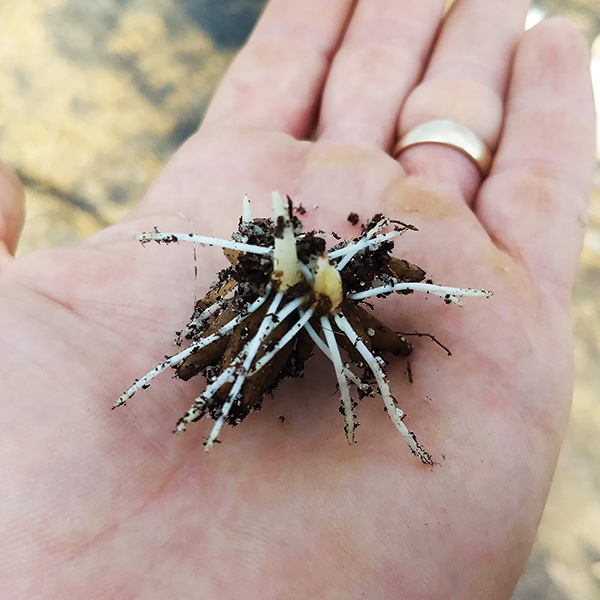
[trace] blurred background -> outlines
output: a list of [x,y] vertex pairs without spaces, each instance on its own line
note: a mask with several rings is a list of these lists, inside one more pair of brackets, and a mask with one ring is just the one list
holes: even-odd
[[[169,155],[196,129],[218,81],[239,46],[243,44],[264,5],[262,0],[37,0],[0,0],[0,158],[17,170],[27,189],[27,220],[19,252],[24,253],[54,245],[70,245],[124,216],[140,198]],[[596,172],[590,219],[574,297],[573,321],[576,337],[576,378],[573,411],[552,489],[527,568],[512,600],[600,600],[600,166]],[[528,27],[547,16],[561,15],[570,19],[586,36],[592,48],[592,68],[600,110],[600,0],[538,0],[530,11]]]

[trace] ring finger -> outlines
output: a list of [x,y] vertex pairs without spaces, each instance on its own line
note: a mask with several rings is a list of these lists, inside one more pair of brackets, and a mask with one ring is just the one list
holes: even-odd
[[[422,123],[440,119],[455,121],[471,130],[493,151],[497,143],[503,119],[503,104],[514,48],[523,30],[529,0],[458,0],[447,14],[422,81],[409,95],[402,110],[398,125],[398,139]],[[465,155],[449,146],[434,144],[409,146],[397,158],[408,174],[415,174],[452,186],[470,205],[481,182],[481,175],[476,165]]]

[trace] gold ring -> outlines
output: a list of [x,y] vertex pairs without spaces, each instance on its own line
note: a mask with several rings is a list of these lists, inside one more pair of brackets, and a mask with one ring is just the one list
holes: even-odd
[[429,144],[435,144],[449,146],[459,151],[469,158],[477,167],[483,177],[487,175],[490,169],[492,160],[490,150],[482,140],[472,131],[460,123],[449,120],[433,120],[422,123],[410,130],[400,139],[395,148],[394,154],[396,158],[406,149],[416,145]]

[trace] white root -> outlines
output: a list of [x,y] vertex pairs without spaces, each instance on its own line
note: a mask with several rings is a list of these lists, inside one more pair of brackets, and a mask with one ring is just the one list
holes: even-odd
[[314,313],[314,308],[309,308],[303,313],[298,321],[292,325],[288,331],[283,335],[272,350],[265,354],[257,361],[249,375],[251,376],[258,372],[267,364],[290,342],[291,342],[302,329]]
[[243,252],[263,255],[272,254],[273,248],[253,245],[214,237],[180,233],[167,233],[155,232],[145,232],[134,237],[141,242],[155,241],[172,242],[186,242],[197,243],[202,245],[215,246]]
[[458,288],[425,283],[405,282],[392,285],[386,285],[347,295],[350,300],[360,300],[386,293],[406,291],[420,291],[436,295],[451,302],[453,298],[466,297],[488,297],[492,295],[491,291],[480,289]]
[[373,238],[362,238],[357,242],[336,250],[332,251],[328,253],[329,258],[332,259],[343,257],[343,259],[336,266],[337,270],[342,270],[358,252],[365,249],[372,250],[376,249],[383,242],[388,241],[402,234],[402,231],[393,230],[387,233],[378,235]]
[[316,231],[318,232],[310,233],[301,233],[295,237],[299,241],[306,237],[307,235],[311,235],[311,237],[324,239],[328,239],[332,235],[330,233],[322,231]]
[[138,391],[147,386],[155,377],[168,368],[182,363],[187,357],[218,340],[247,318],[251,314],[257,310],[266,300],[270,292],[270,288],[266,288],[265,295],[260,297],[247,308],[247,311],[235,317],[213,334],[192,343],[189,347],[174,355],[166,359],[137,381],[121,395],[114,405],[113,408],[123,405]]
[[298,261],[298,267],[300,271],[304,277],[307,281],[307,282],[312,284],[314,280],[314,276],[312,272],[307,265],[306,265],[300,261]]
[[278,292],[275,297],[257,332],[251,341],[245,346],[232,363],[231,367],[240,368],[241,362],[241,372],[237,377],[230,391],[228,400],[223,404],[219,418],[215,422],[205,446],[205,451],[210,451],[221,430],[224,423],[248,375],[249,370],[264,339],[278,324],[306,302],[307,296],[296,298],[284,306],[280,311],[276,312],[283,298],[283,292]]
[[389,224],[389,219],[384,217],[373,227],[358,241],[348,245],[344,248],[349,251],[343,255],[344,257],[337,266],[338,270],[342,270],[355,255],[358,252],[365,247],[365,241],[370,239]]
[[[253,351],[252,359],[258,350],[262,341],[266,335],[265,331],[268,329],[268,325],[273,322],[273,318],[276,313],[283,298],[283,292],[278,292],[274,298],[254,337],[246,344],[242,350],[232,362],[230,369],[238,367],[240,362],[243,362],[242,369],[245,366],[248,358]],[[206,443],[205,448],[207,452],[211,449],[221,430],[225,420],[228,415],[239,392],[245,380],[247,372],[247,366],[236,379],[230,391],[228,399],[222,406],[220,416],[215,422]]]
[[404,425],[403,420],[404,414],[402,410],[396,406],[384,373],[376,358],[368,349],[364,343],[358,336],[344,315],[338,312],[334,317],[335,322],[362,356],[374,375],[389,416],[397,429],[413,453],[420,458],[423,463],[428,464],[433,464],[433,460],[429,453],[424,450],[417,441],[413,433]]
[[344,412],[346,426],[345,428],[347,440],[351,445],[354,441],[354,421],[351,397],[347,379],[344,373],[344,367],[342,362],[338,345],[333,331],[331,322],[327,316],[321,316],[321,327],[323,331],[328,345],[336,376],[338,381]]
[[[324,343],[310,323],[309,321],[305,325],[305,329],[320,351],[333,363],[332,357],[329,351],[328,346]],[[349,369],[344,366],[343,369],[345,376],[360,389],[364,392],[368,392],[369,386],[365,384]]]
[[175,433],[179,434],[185,431],[188,424],[192,422],[204,413],[204,408],[206,404],[223,385],[229,381],[233,380],[234,376],[235,368],[231,365],[221,373],[202,393],[195,401],[184,417],[180,420],[176,427]]
[[192,318],[189,324],[184,327],[178,334],[175,341],[175,345],[181,345],[182,341],[190,334],[194,332],[194,330],[201,328],[215,312],[223,306],[225,302],[233,297],[236,289],[234,288],[219,300],[215,302],[197,316]]

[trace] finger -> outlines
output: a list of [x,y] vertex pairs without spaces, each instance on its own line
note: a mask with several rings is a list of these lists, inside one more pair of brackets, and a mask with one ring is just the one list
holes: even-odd
[[271,0],[246,46],[236,57],[216,93],[205,118],[204,124],[222,123],[283,132],[299,137],[307,137],[314,123],[320,92],[334,51],[342,34],[353,5],[353,0]]
[[[446,119],[453,120],[467,127],[478,136],[492,149],[496,146],[503,115],[503,103],[514,47],[523,30],[529,0],[458,0],[446,17],[422,83],[410,94],[402,111],[398,127],[399,138],[416,126],[430,120]],[[409,147],[399,155],[399,161],[410,174],[417,174],[455,187],[468,202],[472,202],[481,181],[480,173],[474,163],[466,156],[451,147],[431,144]]]
[[497,243],[524,264],[534,282],[549,289],[552,295],[559,294],[567,306],[580,251],[594,165],[594,109],[589,66],[589,50],[583,37],[565,20],[553,19],[541,23],[525,34],[517,52],[507,103],[505,126],[491,175],[481,190],[475,208],[477,216]]
[[362,0],[357,6],[341,46],[334,59],[324,92],[318,130],[320,138],[374,144],[389,149],[393,137],[399,109],[407,93],[420,77],[443,11],[444,0]]
[[23,226],[25,213],[24,206],[24,192],[23,187],[17,175],[8,167],[0,163],[0,271],[3,263],[7,262],[16,250],[18,240]]

